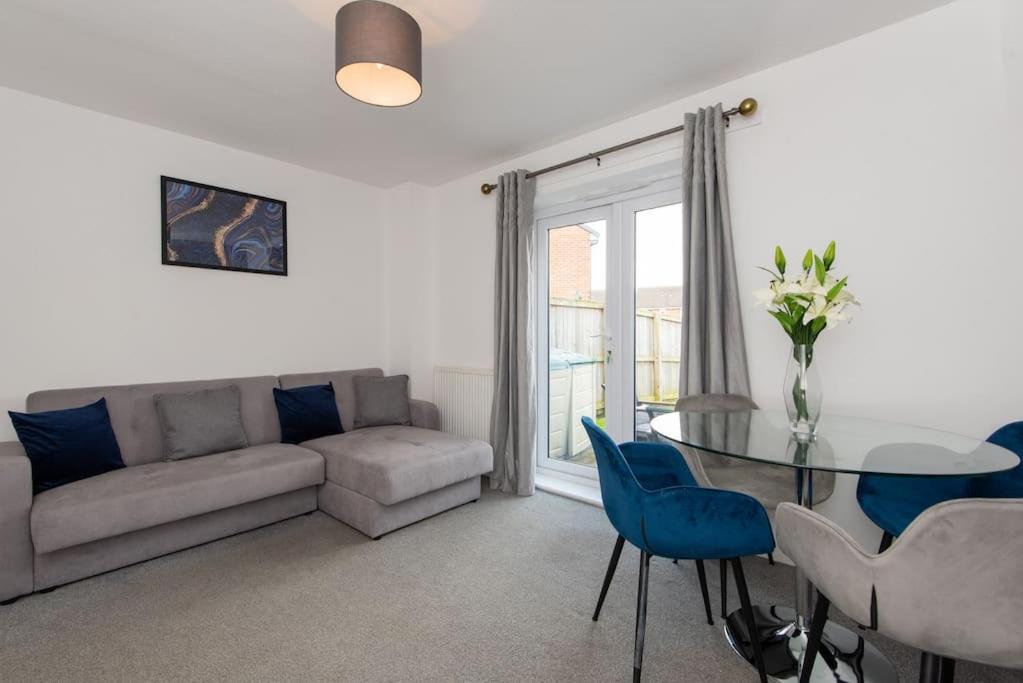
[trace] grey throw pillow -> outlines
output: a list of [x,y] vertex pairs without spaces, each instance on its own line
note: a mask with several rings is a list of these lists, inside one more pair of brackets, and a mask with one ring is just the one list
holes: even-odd
[[356,408],[353,422],[355,428],[392,425],[411,425],[411,413],[409,403],[408,375],[397,375],[388,377],[366,376],[354,376],[354,384],[356,399]]
[[224,388],[172,394],[155,394],[154,401],[160,421],[163,438],[165,460],[171,461],[248,447],[248,440],[241,421],[240,391],[236,385]]

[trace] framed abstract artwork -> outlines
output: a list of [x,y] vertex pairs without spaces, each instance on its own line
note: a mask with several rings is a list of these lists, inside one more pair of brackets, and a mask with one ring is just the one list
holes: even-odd
[[195,182],[161,176],[162,218],[162,264],[287,276],[287,221],[286,202]]

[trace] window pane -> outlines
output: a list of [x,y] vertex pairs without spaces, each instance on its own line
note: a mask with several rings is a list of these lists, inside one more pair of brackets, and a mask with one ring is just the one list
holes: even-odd
[[653,439],[649,420],[658,414],[672,411],[678,397],[679,365],[681,350],[681,317],[683,274],[682,215],[680,203],[635,212],[635,271],[636,275],[635,362],[635,433],[637,441]]
[[595,459],[589,440],[581,424],[581,417],[589,416],[602,426],[606,426],[604,371],[605,346],[606,252],[607,220],[556,227],[548,231],[548,327],[549,333],[548,458],[594,467]]

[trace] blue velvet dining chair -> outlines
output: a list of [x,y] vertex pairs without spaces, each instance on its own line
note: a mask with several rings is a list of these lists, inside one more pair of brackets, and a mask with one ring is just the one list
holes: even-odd
[[[640,485],[647,490],[657,490],[675,486],[699,486],[687,464],[676,449],[668,444],[647,442],[625,442],[617,445],[620,451]],[[619,534],[615,543],[592,619],[597,621],[616,570],[625,541],[624,535]],[[713,626],[713,620],[706,578],[705,564],[701,558],[695,561],[708,624]]]
[[[883,534],[878,552],[884,552],[891,544],[923,511],[942,502],[965,498],[1023,498],[1023,462],[1014,469],[1004,472],[974,477],[945,477],[862,475],[857,486],[857,500],[863,513],[882,530]],[[1007,424],[988,437],[987,441],[1011,451],[1023,458],[1023,421]]]
[[[753,636],[757,631],[741,561],[742,557],[773,552],[775,543],[767,512],[759,502],[746,494],[697,486],[688,468],[674,464],[681,459],[671,446],[671,458],[666,451],[649,448],[650,444],[626,444],[622,449],[588,417],[581,419],[595,451],[605,512],[619,536],[641,550],[633,667],[633,681],[640,681],[645,633],[650,561],[654,556],[677,560],[713,560],[726,559],[730,561],[746,624],[747,636],[762,683],[767,681],[759,638]],[[602,603],[609,579],[605,579]],[[616,544],[616,556],[622,548]],[[631,460],[624,452],[631,452]]]

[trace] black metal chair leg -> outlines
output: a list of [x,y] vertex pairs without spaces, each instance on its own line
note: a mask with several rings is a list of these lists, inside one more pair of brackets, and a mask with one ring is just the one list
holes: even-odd
[[721,616],[723,619],[727,618],[727,560],[723,559],[719,561],[720,577],[721,609]]
[[818,654],[830,604],[829,599],[818,591],[816,603],[808,635],[807,646],[804,652],[800,672],[799,683],[809,683],[814,665]]
[[609,564],[607,568],[605,577],[600,594],[592,620],[597,621],[608,591],[611,582],[618,564],[625,540],[623,536],[618,535]]
[[939,668],[939,679],[940,683],[954,683],[955,673],[955,660],[947,657],[942,657]]
[[878,554],[884,553],[891,545],[894,539],[892,535],[889,532],[885,531],[882,536],[882,538],[879,545]]
[[707,583],[704,562],[699,559],[695,561],[706,614],[707,622],[710,626],[714,624],[712,614]]
[[769,563],[769,565],[773,566],[775,565],[775,561],[773,557],[773,553],[768,553],[767,556]]
[[939,683],[941,674],[941,657],[925,651],[921,653],[919,677],[920,683]]
[[650,555],[644,551],[641,551],[640,562],[639,583],[638,587],[634,653],[633,678],[634,683],[638,683],[641,679],[641,673],[645,634],[647,604]]
[[768,683],[760,640],[740,558],[733,558],[732,562],[733,572],[740,599],[741,607],[754,654],[754,659],[759,675],[761,683]]

